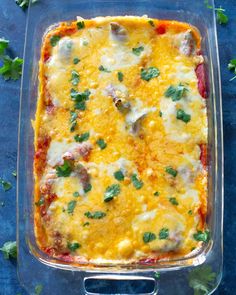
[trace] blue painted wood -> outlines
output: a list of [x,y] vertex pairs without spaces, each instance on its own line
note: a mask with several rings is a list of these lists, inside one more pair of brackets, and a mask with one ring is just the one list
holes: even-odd
[[[236,159],[236,81],[228,82],[232,75],[227,69],[227,63],[232,57],[236,58],[236,4],[234,0],[216,0],[216,5],[222,5],[226,10],[230,20],[228,25],[224,26],[218,25],[219,49],[220,53],[223,97],[224,129],[225,159],[225,207],[224,230],[225,235],[224,242],[224,273],[222,282],[218,290],[215,294],[226,295],[230,295],[235,294],[236,282],[236,257],[235,253],[236,245],[236,208],[235,204],[236,184],[236,171],[234,166]],[[5,82],[0,77],[0,176],[12,182],[14,188],[5,193],[0,188],[0,205],[3,200],[5,205],[0,208],[0,245],[9,240],[15,240],[16,236],[16,220],[15,216],[16,208],[16,183],[15,178],[11,174],[16,167],[17,147],[17,132],[19,99],[20,81],[13,81]],[[26,14],[16,5],[14,0],[0,0],[0,36],[10,40],[11,53],[15,56],[22,57],[25,32],[25,26]],[[16,263],[6,260],[0,254],[0,295],[13,295],[19,293],[23,295],[25,294],[18,282],[16,271]]]

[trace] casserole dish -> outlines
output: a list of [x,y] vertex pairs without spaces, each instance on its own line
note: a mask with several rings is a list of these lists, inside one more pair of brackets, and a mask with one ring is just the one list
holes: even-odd
[[[35,6],[29,9],[25,49],[25,60],[22,85],[19,138],[18,176],[18,215],[19,275],[22,283],[31,294],[36,282],[44,284],[44,293],[49,294],[56,288],[57,294],[74,293],[82,294],[87,293],[101,293],[99,289],[93,285],[89,287],[88,281],[102,279],[125,280],[129,279],[134,280],[145,279],[152,284],[153,290],[140,289],[139,293],[145,294],[150,293],[155,294],[159,288],[159,294],[190,294],[188,275],[201,264],[210,265],[216,276],[210,287],[209,293],[213,291],[220,281],[222,269],[222,212],[223,206],[222,201],[223,195],[222,182],[222,128],[220,82],[215,22],[214,14],[201,3],[197,3],[188,7],[187,1],[155,1],[135,1],[92,1],[88,2],[66,1],[58,6],[57,1],[52,1],[45,7]],[[36,244],[34,233],[33,218],[34,207],[32,165],[34,153],[33,144],[33,131],[31,125],[31,121],[34,117],[37,99],[38,65],[42,37],[46,29],[52,24],[64,20],[72,20],[77,15],[87,18],[105,15],[141,15],[146,14],[152,18],[177,20],[186,22],[197,27],[202,34],[202,50],[208,70],[209,88],[209,97],[207,101],[208,123],[209,130],[208,135],[208,209],[207,224],[211,234],[211,239],[201,250],[191,256],[169,261],[165,260],[142,265],[133,264],[128,265],[103,264],[78,266],[60,261],[47,255],[39,250]],[[161,277],[159,281],[153,279],[155,271],[161,272]],[[27,271],[30,266],[34,271],[34,277],[28,276]],[[106,290],[106,293],[124,293],[125,291]],[[36,17],[41,9],[45,12],[40,18]],[[173,285],[167,283],[171,278]],[[68,291],[68,285],[72,286]],[[87,291],[83,291],[86,286]],[[133,289],[130,293],[134,293]]]

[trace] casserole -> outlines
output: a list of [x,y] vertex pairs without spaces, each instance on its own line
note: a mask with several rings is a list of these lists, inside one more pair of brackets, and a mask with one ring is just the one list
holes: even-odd
[[[132,275],[144,275],[148,277],[153,276],[153,271],[160,270],[162,279],[161,284],[161,291],[170,294],[175,294],[176,289],[170,290],[170,286],[165,283],[171,275],[181,287],[188,274],[188,269],[203,263],[211,264],[218,276],[212,289],[218,284],[221,274],[222,263],[221,234],[217,229],[221,228],[222,216],[222,184],[222,154],[222,140],[220,131],[221,123],[221,117],[216,117],[215,107],[218,113],[221,111],[220,87],[214,83],[219,80],[217,67],[212,62],[212,58],[218,60],[217,52],[212,45],[216,40],[212,31],[208,29],[215,21],[212,17],[204,22],[200,22],[199,17],[191,10],[185,13],[177,9],[187,8],[185,1],[165,3],[159,0],[156,4],[145,1],[138,1],[135,6],[132,2],[107,2],[107,8],[101,11],[102,6],[101,2],[90,2],[87,6],[87,12],[81,15],[86,18],[97,15],[124,14],[140,15],[147,13],[149,17],[180,20],[190,23],[199,29],[203,38],[202,42],[203,54],[208,66],[208,73],[210,89],[210,94],[207,103],[209,133],[208,131],[209,176],[208,174],[209,208],[207,221],[211,234],[211,239],[198,251],[189,256],[170,260],[153,261],[147,264],[141,264],[134,263],[128,267],[124,264],[103,264],[85,265],[80,267],[47,255],[38,249],[33,232],[33,198],[31,197],[33,185],[31,169],[33,154],[32,138],[33,132],[30,128],[29,122],[34,116],[37,93],[37,61],[39,57],[40,39],[48,26],[62,19],[70,19],[74,18],[73,14],[75,7],[78,11],[82,6],[77,5],[71,1],[67,7],[68,14],[62,18],[59,9],[50,19],[45,17],[43,26],[39,26],[39,23],[29,27],[28,36],[37,33],[39,38],[34,39],[33,51],[26,42],[24,76],[30,69],[29,63],[27,69],[27,63],[32,59],[28,56],[34,56],[34,62],[32,76],[30,83],[24,78],[22,86],[22,97],[21,106],[19,155],[28,154],[28,158],[24,160],[19,156],[19,164],[18,195],[22,210],[29,215],[24,222],[22,212],[18,216],[20,232],[26,233],[26,241],[31,253],[40,261],[55,268],[67,269],[60,286],[60,292],[67,290],[65,280],[69,280],[71,284],[79,286],[82,295],[83,282],[82,277],[89,276],[89,272],[120,273]],[[33,286],[26,274],[22,262],[19,270],[23,282],[29,288]],[[37,270],[37,274],[42,275],[43,264],[39,263],[30,255],[26,255]],[[27,251],[24,245],[24,235],[19,235],[19,242],[20,250],[19,259],[27,259],[21,255]],[[61,270],[46,269],[55,278],[61,276]],[[30,10],[28,22],[34,18],[34,10]],[[205,12],[199,3],[194,6],[195,11],[201,9]],[[56,4],[52,2],[48,8],[54,10]],[[116,14],[112,9],[112,5],[116,5]],[[124,279],[124,277],[113,276],[114,279]],[[23,135],[31,135],[23,141]],[[96,13],[87,13],[96,8]],[[181,280],[178,276],[178,269],[181,273]],[[21,181],[24,179],[22,170],[27,181]],[[48,280],[46,273],[43,280]],[[80,276],[79,281],[73,279]],[[173,9],[168,11],[170,4]],[[25,196],[22,204],[22,194]],[[28,97],[27,104],[25,97]],[[216,139],[218,140],[216,149]],[[185,283],[187,293],[188,288]]]

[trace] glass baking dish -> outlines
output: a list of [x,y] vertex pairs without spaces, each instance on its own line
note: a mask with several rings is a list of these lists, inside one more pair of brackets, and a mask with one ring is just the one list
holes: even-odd
[[[102,294],[97,290],[108,280],[118,280],[128,287],[127,291],[119,291],[119,294],[164,294],[192,294],[193,290],[189,286],[189,276],[192,272],[201,271],[209,267],[215,273],[215,277],[209,285],[209,295],[217,288],[222,276],[223,236],[223,160],[221,91],[217,37],[216,32],[216,21],[214,12],[206,7],[202,1],[196,1],[189,5],[189,0],[139,0],[135,1],[129,0],[81,0],[66,0],[62,1],[52,0],[44,3],[43,1],[29,7],[26,31],[23,77],[22,81],[19,125],[18,176],[17,202],[18,240],[18,273],[20,281],[29,293],[33,294],[35,286],[39,283],[43,285],[43,294]],[[38,63],[43,35],[49,26],[64,20],[74,20],[78,15],[84,18],[111,15],[147,15],[152,18],[177,20],[187,22],[195,26],[200,30],[202,37],[202,51],[205,58],[209,83],[209,96],[207,103],[209,129],[208,134],[208,158],[209,165],[208,188],[208,211],[207,222],[211,235],[210,242],[193,255],[179,260],[166,261],[145,265],[88,265],[80,266],[58,261],[49,257],[37,248],[34,235],[33,209],[34,205],[33,190],[33,159],[34,155],[32,119],[34,119],[37,99],[38,83]],[[132,284],[141,280],[146,282],[149,289],[139,283],[137,291],[133,291]],[[105,290],[105,294],[118,294],[113,287]],[[209,4],[214,6],[214,1],[210,0]],[[158,271],[160,278],[154,273]]]

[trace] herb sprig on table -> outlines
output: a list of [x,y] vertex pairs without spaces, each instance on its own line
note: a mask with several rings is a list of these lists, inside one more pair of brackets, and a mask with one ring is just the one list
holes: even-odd
[[26,10],[31,2],[32,5],[33,4],[39,1],[37,0],[15,0],[16,4],[21,8],[23,9],[21,10]]
[[223,23],[223,25],[228,23],[228,16],[224,13],[225,11],[226,10],[221,7],[221,6],[217,8],[213,8],[213,6],[209,5],[208,0],[205,0],[204,2],[207,8],[212,9],[214,9],[216,12],[217,20],[220,25],[222,25]]

